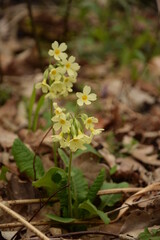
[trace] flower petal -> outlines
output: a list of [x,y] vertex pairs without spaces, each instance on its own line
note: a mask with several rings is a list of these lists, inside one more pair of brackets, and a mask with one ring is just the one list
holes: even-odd
[[89,96],[88,94],[88,99],[92,101],[95,101],[97,99],[97,95],[93,93],[92,92]]
[[60,44],[59,48],[61,51],[65,51],[67,48],[66,42],[65,44],[64,42]]
[[81,92],[77,92],[76,95],[78,98],[81,98],[83,94]]
[[77,103],[79,106],[83,106],[83,102],[80,98],[79,100],[78,98]]
[[70,63],[76,62],[75,61],[75,57],[74,56],[70,56],[68,60]]
[[85,86],[83,89],[83,93],[86,95],[88,95],[91,91],[91,87],[89,86]]
[[53,50],[49,50],[48,53],[51,57],[52,56],[54,55],[54,51]]
[[54,49],[58,48],[59,45],[57,41],[54,41],[51,46],[52,46],[53,50]]

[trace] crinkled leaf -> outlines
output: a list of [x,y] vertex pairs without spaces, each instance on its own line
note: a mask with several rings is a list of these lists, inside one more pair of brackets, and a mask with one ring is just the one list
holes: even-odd
[[[114,206],[115,203],[121,200],[122,196],[121,192],[120,194],[112,194],[104,195],[100,196],[101,201],[101,205],[100,208],[102,209],[107,206]],[[101,188],[101,190],[107,189],[118,188],[124,188],[128,187],[128,183],[124,182],[120,183],[110,183],[104,182]]]
[[[15,139],[15,140],[12,147],[12,153],[16,162],[17,165],[20,171],[20,172],[24,172],[26,175],[32,179],[34,179],[33,162],[34,157],[34,153],[30,151],[20,139]],[[36,156],[35,161],[36,178],[38,179],[42,177],[44,174],[44,169],[41,160],[38,156]]]
[[88,211],[90,216],[88,217],[93,217],[98,216],[103,220],[105,224],[107,224],[111,221],[110,220],[107,215],[108,214],[106,214],[100,210],[99,210],[88,200],[86,201],[85,201],[79,205],[79,208],[84,209]]
[[74,168],[72,171],[72,185],[73,197],[74,199],[77,203],[78,204],[86,199],[88,191],[88,184],[84,176],[83,175],[82,171],[80,169]]
[[105,179],[105,174],[106,176],[105,172],[106,173],[104,168],[102,169],[101,170],[94,182],[91,186],[88,192],[87,199],[88,199],[93,203],[96,197],[97,193],[100,189]]
[[98,156],[98,157],[102,157],[101,156],[90,144],[85,144],[86,149],[84,150],[80,150],[80,149],[75,152],[77,153],[73,154],[73,159],[74,159],[81,155],[85,153],[90,152]]
[[60,148],[59,147],[58,152],[59,154],[66,167],[68,167],[69,163],[69,158],[64,151]]
[[63,178],[66,174],[64,170],[56,167],[55,167],[48,169],[48,173],[47,171],[44,176],[38,180],[34,182],[33,181],[33,186],[37,187],[38,188],[42,187],[46,189],[49,195],[53,194],[54,191],[58,190],[60,182],[61,182]]
[[75,219],[73,218],[65,218],[57,216],[53,214],[47,214],[47,218],[48,217],[53,220],[60,223],[65,223],[68,224],[66,223],[71,223],[75,221]]

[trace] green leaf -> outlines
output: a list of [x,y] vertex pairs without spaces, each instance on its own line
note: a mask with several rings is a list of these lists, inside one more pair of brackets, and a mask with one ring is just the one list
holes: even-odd
[[38,118],[39,116],[39,112],[44,103],[44,95],[42,95],[39,100],[37,104],[37,106],[35,112],[32,126],[32,130],[35,131],[37,127]]
[[79,208],[87,210],[89,213],[91,218],[92,217],[98,216],[105,222],[103,223],[107,224],[111,221],[110,220],[107,215],[108,214],[106,214],[103,212],[99,210],[88,200],[86,201],[85,201],[79,205]]
[[110,171],[110,175],[113,175],[117,170],[117,165],[115,165],[110,169],[109,173]]
[[[110,206],[114,206],[115,203],[121,200],[122,196],[121,192],[120,194],[114,194],[104,195],[100,196],[101,201],[101,205],[100,208],[103,209],[104,209],[104,207],[108,206],[112,207]],[[128,183],[124,182],[120,183],[110,183],[104,182],[102,186],[101,190],[108,189],[119,188],[123,188],[128,187]]]
[[29,129],[31,129],[32,123],[32,118],[33,106],[35,102],[36,94],[35,86],[34,85],[32,92],[29,102],[28,107],[28,117],[29,127],[28,125]]
[[82,171],[80,169],[74,168],[72,171],[72,185],[73,197],[74,199],[78,204],[86,199],[88,191],[88,184],[84,176],[83,175]]
[[2,180],[6,181],[7,179],[6,178],[6,174],[8,170],[9,169],[5,166],[2,166],[0,176],[0,180]]
[[[58,193],[58,197],[60,201],[60,209],[62,213],[63,218],[64,217],[68,217],[68,188],[64,188],[63,190]],[[60,184],[59,188],[61,188],[67,185],[68,181],[67,176],[63,178]]]
[[85,153],[90,152],[98,156],[98,157],[102,157],[101,156],[91,145],[87,144],[85,144],[86,149],[84,150],[80,150],[80,149],[75,152],[77,153],[73,154],[73,159],[74,159],[81,155]]
[[138,236],[138,240],[159,240],[160,238],[160,229],[153,229],[149,231],[147,227],[146,229],[145,227],[144,232],[140,233]]
[[105,172],[106,173],[104,168],[102,169],[101,170],[94,182],[90,188],[88,192],[87,198],[93,203],[97,195],[97,193],[100,189],[105,179],[105,174],[106,176]]
[[34,182],[33,181],[33,186],[37,187],[38,188],[42,187],[46,189],[49,195],[53,194],[53,192],[58,190],[60,182],[61,182],[64,176],[66,176],[66,174],[64,170],[56,167],[52,167],[54,168],[50,168],[45,174],[45,175],[38,180]]
[[64,151],[60,148],[58,148],[58,152],[66,167],[68,167],[69,163],[69,158]]
[[[33,162],[34,157],[34,153],[30,151],[20,139],[15,139],[15,140],[12,147],[12,153],[16,162],[17,165],[21,173],[22,172],[23,172],[29,177],[33,180],[34,179]],[[38,179],[42,177],[44,174],[44,169],[41,160],[38,156],[36,156],[35,161],[36,178]]]
[[65,223],[68,224],[66,223],[71,223],[75,221],[75,219],[73,218],[65,218],[57,216],[53,214],[47,214],[47,218],[48,217],[53,220],[60,223]]

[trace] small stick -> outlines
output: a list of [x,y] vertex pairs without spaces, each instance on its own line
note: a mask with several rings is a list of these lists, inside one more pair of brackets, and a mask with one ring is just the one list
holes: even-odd
[[[100,231],[94,230],[92,231],[88,231],[72,232],[64,234],[57,235],[54,237],[50,238],[50,240],[57,238],[61,239],[61,238],[65,237],[69,238],[76,237],[76,238],[81,236],[93,234],[91,235],[101,235],[110,236],[117,237],[120,235],[116,234],[103,231]],[[30,240],[38,240],[38,238],[33,238]]]
[[154,196],[148,199],[141,200],[134,202],[133,203],[129,205],[129,204],[124,205],[126,206],[122,206],[113,210],[106,212],[107,215],[108,213],[108,215],[118,211],[122,209],[137,205],[137,204],[145,202],[149,202],[151,200],[155,200],[153,199],[159,198],[160,195],[159,194],[156,196]]
[[[22,223],[14,222],[10,223],[8,223],[0,224],[0,229],[13,228],[21,227],[24,225]],[[48,222],[50,221],[34,221],[29,223],[34,226],[49,225],[51,222],[52,221]]]
[[33,160],[33,166],[34,178],[34,182],[36,179],[36,172],[35,163],[38,149],[39,149],[45,138],[51,130],[53,128],[51,127],[50,127],[45,134],[42,139],[35,151],[34,157]]
[[115,189],[110,189],[102,190],[98,191],[97,195],[105,195],[109,194],[124,193],[132,193],[137,192],[143,189],[144,188],[119,188]]
[[[5,200],[1,202],[6,203],[10,205],[17,205],[30,204],[34,204],[46,202],[48,199],[49,198],[43,198],[41,199],[27,199],[13,200],[5,201],[7,200]],[[58,201],[58,199],[50,199],[49,202],[53,202],[53,203]]]
[[28,222],[21,216],[17,213],[9,208],[7,206],[0,202],[0,208],[4,211],[10,215],[14,218],[18,220],[17,221],[21,222],[23,225],[29,229],[34,233],[41,239],[44,240],[49,240],[49,238],[47,237],[40,231]]
[[[33,219],[39,212],[48,202],[49,204],[50,199],[51,199],[58,193],[67,187],[69,186],[67,185],[66,185],[64,186],[56,191],[57,192],[53,192],[55,193],[51,195],[47,200],[47,201],[42,204],[42,205],[35,213],[29,220],[30,223]],[[22,231],[23,227],[21,227],[17,232],[11,239],[12,240]]]
[[[105,223],[101,220],[91,221],[86,221],[74,220],[76,221],[72,222],[72,225],[82,225],[82,224],[95,226],[100,225]],[[35,226],[47,225],[56,226],[56,227],[58,226],[62,226],[62,223],[55,222],[51,221],[34,221],[30,222],[30,223]],[[11,222],[13,223],[8,223],[0,224],[0,229],[3,228],[3,229],[8,228],[12,228],[23,227],[23,224],[15,222]],[[69,225],[71,223],[65,223],[65,225]]]

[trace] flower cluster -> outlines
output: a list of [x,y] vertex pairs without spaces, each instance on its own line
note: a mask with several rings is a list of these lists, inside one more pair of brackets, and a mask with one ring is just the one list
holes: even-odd
[[[88,115],[84,114],[79,114],[78,117],[74,116],[73,115],[69,113],[65,113],[66,111],[63,107],[63,109],[59,107],[55,102],[54,105],[54,117],[52,118],[53,124],[53,128],[57,134],[53,135],[52,138],[53,142],[59,142],[61,148],[68,148],[73,152],[74,152],[79,149],[85,150],[85,144],[90,144],[94,136],[102,132],[103,129],[95,129],[94,127],[97,122],[98,124],[98,119],[94,117],[88,117]],[[80,107],[84,104],[88,105],[92,101],[96,100],[96,94],[92,93],[90,95],[91,88],[87,86],[85,86],[82,93],[79,92],[76,94],[78,98],[77,103]]]
[[52,49],[50,49],[48,53],[50,57],[53,57],[55,61],[56,61],[54,65],[52,64],[51,63],[44,73],[43,81],[39,83],[36,84],[36,88],[39,89],[41,88],[43,93],[44,93],[46,98],[53,99],[57,98],[61,96],[67,96],[69,92],[72,92],[73,83],[75,83],[76,82],[77,72],[80,68],[80,66],[75,61],[75,57],[73,56],[68,57],[68,56],[65,52],[68,46],[64,43],[59,44],[56,40],[52,45]]
[[[90,117],[85,114],[80,114],[76,116],[70,113],[66,113],[66,109],[59,107],[57,103],[53,103],[54,110],[54,114],[52,118],[54,134],[52,137],[53,142],[59,142],[61,148],[69,148],[73,152],[79,149],[85,149],[85,144],[91,143],[93,137],[98,134],[102,132],[103,129],[94,129],[95,125],[98,121],[98,119],[94,117]],[[51,101],[61,96],[67,96],[72,90],[73,85],[76,81],[77,76],[77,72],[80,67],[75,61],[75,57],[71,56],[69,57],[65,52],[68,46],[64,43],[59,44],[56,40],[52,45],[52,49],[50,49],[48,53],[50,57],[53,57],[56,62],[53,66],[51,63],[44,73],[44,77],[42,82],[36,84],[36,88],[39,89],[40,88],[45,95],[45,97],[51,99]],[[82,92],[76,92],[77,99],[77,103],[80,107],[84,105],[88,105],[92,103],[91,102],[96,100],[97,98],[96,94],[91,93],[91,89],[89,86],[85,86]]]

